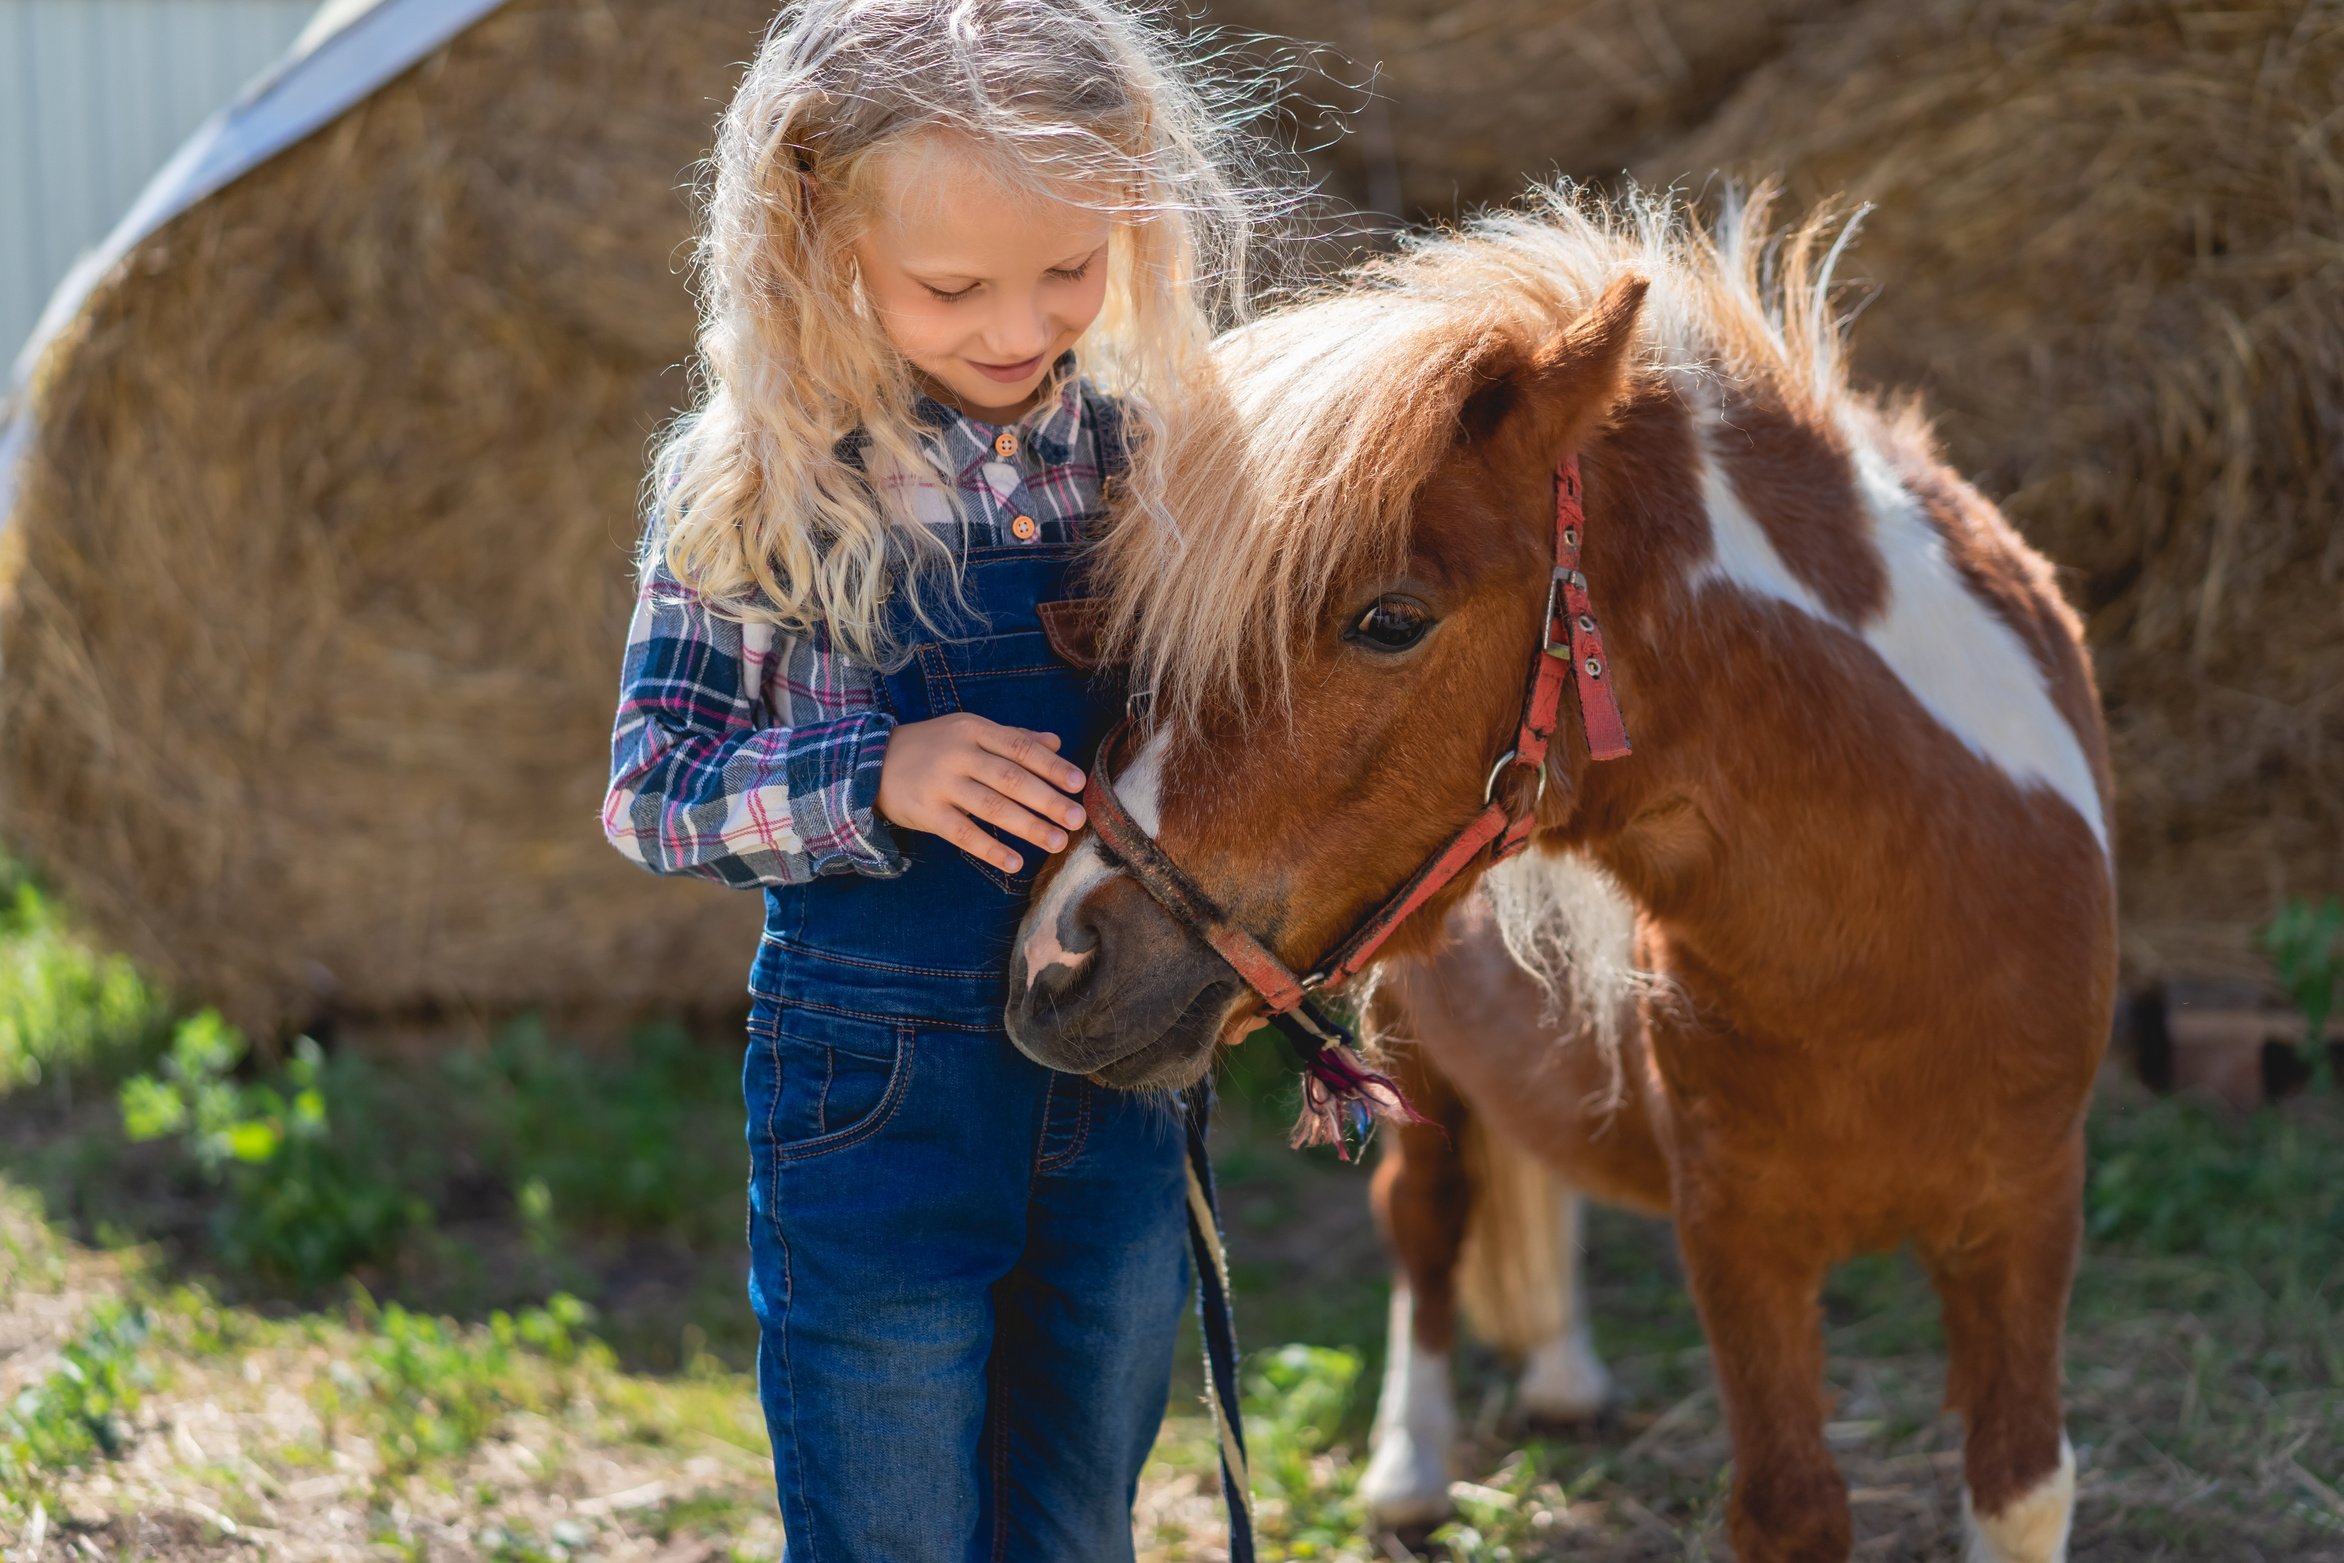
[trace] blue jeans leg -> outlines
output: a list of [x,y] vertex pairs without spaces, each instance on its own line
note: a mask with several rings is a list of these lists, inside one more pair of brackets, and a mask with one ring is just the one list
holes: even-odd
[[997,1497],[994,1558],[1111,1563],[1133,1557],[1131,1510],[1141,1470],[1159,1430],[1169,1390],[1174,1341],[1188,1292],[1183,1151],[1177,1110],[1158,1099],[1134,1097],[1061,1075],[1054,1091],[1054,1121],[1072,1115],[1083,1128],[1078,1143],[1052,1133],[1060,1148],[1037,1169],[1025,1249],[1016,1270],[997,1290],[994,1402],[989,1423]]
[[759,1003],[743,1076],[751,1146],[751,1295],[760,1323],[759,1386],[772,1443],[789,1563],[959,1563],[968,1559],[1066,1560],[1129,1557],[1131,1494],[1165,1404],[1172,1341],[1183,1297],[1183,1179],[1176,1123],[1153,1104],[1104,1092],[1030,1064],[1002,1037]]

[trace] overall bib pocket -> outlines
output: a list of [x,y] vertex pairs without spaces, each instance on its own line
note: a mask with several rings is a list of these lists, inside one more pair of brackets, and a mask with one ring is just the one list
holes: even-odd
[[755,999],[749,1023],[744,1090],[755,1147],[784,1163],[841,1151],[880,1131],[898,1108],[909,1085],[914,1049],[910,1023],[841,1015],[785,1004],[760,995]]
[[[931,717],[970,710],[1002,725],[1058,734],[1068,757],[1081,764],[1088,757],[1074,754],[1092,721],[1081,678],[1060,659],[1044,631],[1036,630],[993,634],[956,641],[922,643],[911,663],[888,683],[900,716],[906,706],[924,706]],[[1046,852],[980,821],[978,826],[1016,851],[1024,864],[1016,874],[1009,874],[963,849],[952,849],[999,889],[1019,897],[1027,893]],[[916,679],[916,691],[903,687]]]

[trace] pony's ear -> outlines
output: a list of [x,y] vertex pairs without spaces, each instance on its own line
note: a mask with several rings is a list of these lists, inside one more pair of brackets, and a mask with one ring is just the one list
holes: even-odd
[[1546,342],[1529,349],[1497,338],[1486,339],[1469,358],[1468,372],[1474,384],[1459,408],[1460,436],[1465,443],[1480,446],[1500,442],[1534,448],[1545,462],[1576,446],[1589,427],[1608,411],[1620,390],[1648,285],[1645,277],[1630,274],[1612,283],[1593,305]]

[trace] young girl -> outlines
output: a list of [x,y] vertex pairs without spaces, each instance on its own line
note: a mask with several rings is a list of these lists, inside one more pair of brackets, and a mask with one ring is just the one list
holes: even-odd
[[1080,827],[1083,771],[1123,695],[1051,654],[1037,605],[1080,594],[1082,544],[1118,484],[1152,504],[1164,424],[1242,281],[1247,205],[1221,167],[1235,134],[1178,75],[1165,37],[1111,0],[806,0],[777,21],[722,125],[702,252],[704,396],[661,449],[603,821],[612,843],[648,868],[766,890],[744,1082],[751,1154],[751,1296],[761,1328],[758,1374],[792,1560],[1107,1559],[1131,1557],[1130,1504],[1164,1407],[1187,1266],[1182,1133],[1161,1105],[1041,1069],[1002,1032],[1008,953],[1035,866]]

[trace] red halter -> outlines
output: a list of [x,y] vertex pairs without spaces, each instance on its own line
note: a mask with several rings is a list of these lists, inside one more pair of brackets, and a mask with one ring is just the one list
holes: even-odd
[[[1099,844],[1176,919],[1215,950],[1259,996],[1263,1015],[1293,1019],[1310,1039],[1311,1110],[1326,1122],[1297,1132],[1299,1142],[1340,1136],[1333,1101],[1356,1102],[1413,1116],[1395,1088],[1348,1053],[1349,1034],[1310,1002],[1311,993],[1358,975],[1397,927],[1460,874],[1486,846],[1494,865],[1527,846],[1546,784],[1545,760],[1559,721],[1566,667],[1576,688],[1581,721],[1592,759],[1604,762],[1631,752],[1580,560],[1585,524],[1577,455],[1557,469],[1554,565],[1547,592],[1541,637],[1513,746],[1490,768],[1482,809],[1306,974],[1293,973],[1268,947],[1236,923],[1175,863],[1123,807],[1111,782],[1111,766],[1131,724],[1120,724],[1098,750],[1082,799]],[[1510,770],[1528,770],[1536,784],[1507,788],[1502,802],[1500,780]]]

